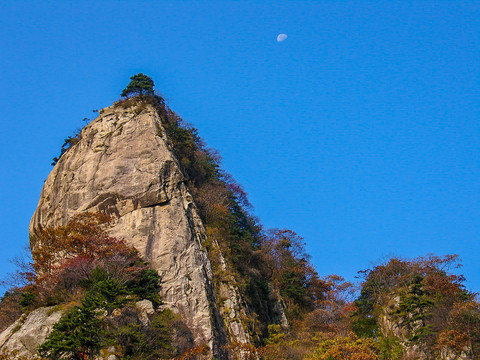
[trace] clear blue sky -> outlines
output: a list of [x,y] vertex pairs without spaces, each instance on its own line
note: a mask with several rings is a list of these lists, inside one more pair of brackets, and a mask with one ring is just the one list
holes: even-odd
[[[480,120],[480,1],[160,1],[15,1],[2,1],[0,8],[0,80],[3,90],[0,100],[1,139],[0,216],[1,240],[0,275],[12,269],[6,260],[18,253],[28,238],[28,224],[38,201],[42,184],[51,170],[51,158],[58,155],[63,139],[82,126],[83,117],[94,117],[92,111],[113,104],[134,73],[143,72],[152,77],[172,108],[198,129],[208,145],[220,151],[225,169],[244,185],[259,218],[266,227],[290,228],[305,238],[320,276],[335,273],[353,280],[356,272],[389,255],[412,257],[428,254],[460,254],[470,289],[480,292]],[[279,32],[289,35],[284,42],[275,41]]]

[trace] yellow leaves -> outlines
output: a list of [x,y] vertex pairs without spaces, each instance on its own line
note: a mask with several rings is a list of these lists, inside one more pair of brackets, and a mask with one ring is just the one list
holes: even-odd
[[279,343],[286,335],[281,326],[277,324],[269,324],[268,327],[269,337],[265,339],[265,344],[272,344]]
[[379,350],[373,339],[369,338],[358,338],[353,335],[352,336],[342,337],[336,337],[332,339],[326,339],[320,342],[318,347],[313,354],[307,356],[303,359],[308,360],[379,360]]

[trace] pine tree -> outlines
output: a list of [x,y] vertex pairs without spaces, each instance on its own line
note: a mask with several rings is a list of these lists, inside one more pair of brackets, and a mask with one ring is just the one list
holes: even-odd
[[47,339],[39,349],[39,354],[52,360],[63,359],[75,360],[84,358],[93,359],[98,352],[101,346],[100,340],[102,333],[102,322],[98,316],[98,310],[101,306],[101,299],[91,292],[82,302],[82,305],[75,307],[62,317],[58,323],[54,325],[53,330]]
[[147,95],[154,95],[154,87],[155,85],[152,79],[143,73],[138,74],[134,75],[130,78],[131,82],[127,86],[122,92],[121,95],[122,97],[126,97],[138,95],[140,96]]

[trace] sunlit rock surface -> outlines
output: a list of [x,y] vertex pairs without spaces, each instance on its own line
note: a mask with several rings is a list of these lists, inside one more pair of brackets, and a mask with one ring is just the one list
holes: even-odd
[[[251,339],[239,320],[242,309],[236,304],[232,319],[224,323],[213,290],[211,265],[202,244],[206,234],[192,198],[184,183],[184,177],[174,156],[160,118],[154,108],[148,105],[124,108],[120,106],[106,108],[100,111],[100,116],[82,130],[79,142],[68,150],[60,159],[45,182],[38,205],[30,224],[30,241],[33,249],[36,245],[36,235],[41,228],[63,225],[75,215],[86,211],[107,213],[114,218],[110,231],[111,235],[125,240],[134,245],[159,273],[162,278],[162,297],[165,305],[181,315],[194,336],[196,345],[207,344],[218,358],[227,358],[222,347],[230,341],[246,343]],[[238,294],[234,286],[227,291],[234,302],[239,303]]]
[[20,356],[26,356],[31,357],[37,353],[37,349],[45,340],[50,333],[54,326],[62,316],[63,312],[55,307],[43,307],[33,311],[29,315],[24,314],[14,323],[0,334],[0,348],[4,351],[16,352]]

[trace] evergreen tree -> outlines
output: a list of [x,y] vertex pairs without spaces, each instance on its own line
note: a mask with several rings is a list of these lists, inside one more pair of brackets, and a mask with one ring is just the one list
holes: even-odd
[[134,95],[141,95],[139,96],[148,95],[154,95],[154,87],[155,85],[152,79],[143,73],[139,73],[131,77],[131,81],[123,91],[122,90],[121,97],[128,97]]
[[86,358],[93,359],[101,348],[102,322],[99,317],[98,310],[102,304],[101,298],[90,292],[82,302],[82,305],[75,307],[62,317],[58,323],[54,325],[53,330],[46,340],[39,348],[39,354],[52,360],[61,359],[78,360]]

